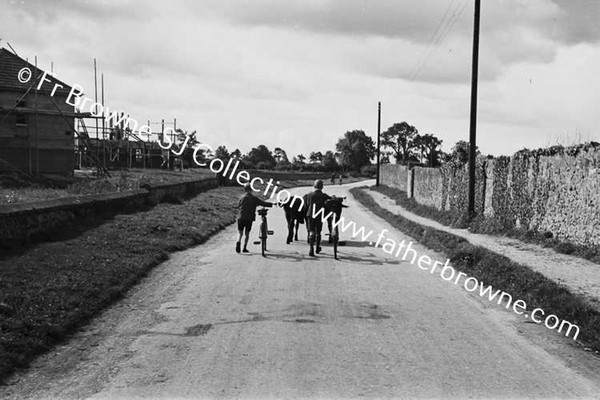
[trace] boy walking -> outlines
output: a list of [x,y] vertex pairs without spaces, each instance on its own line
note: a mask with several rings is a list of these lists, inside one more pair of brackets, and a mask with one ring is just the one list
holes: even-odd
[[249,252],[247,246],[249,239],[249,234],[251,230],[252,224],[255,219],[255,215],[257,206],[273,207],[273,203],[263,201],[252,194],[252,188],[249,182],[244,187],[245,195],[240,198],[238,205],[238,211],[237,222],[239,235],[236,244],[236,252],[240,254],[242,237],[245,233],[243,252],[245,253]]
[[306,215],[307,227],[309,231],[309,242],[310,246],[309,255],[314,257],[315,253],[321,253],[321,233],[323,225],[323,222],[321,218],[317,216],[318,211],[325,207],[325,202],[331,198],[330,196],[322,192],[323,186],[323,180],[317,179],[314,183],[314,191],[307,194],[303,197],[306,210]]

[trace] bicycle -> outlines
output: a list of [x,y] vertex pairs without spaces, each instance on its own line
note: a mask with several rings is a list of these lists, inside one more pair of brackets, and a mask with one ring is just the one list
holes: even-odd
[[273,235],[275,231],[268,230],[267,217],[268,209],[264,207],[256,211],[261,217],[261,223],[259,229],[259,241],[255,241],[254,244],[261,244],[261,253],[263,257],[266,257],[267,245],[267,239],[268,235]]
[[339,231],[337,222],[341,216],[342,209],[349,207],[342,202],[347,198],[345,197],[335,197],[335,196],[327,201],[325,205],[327,212],[331,212],[333,214],[331,219],[328,220],[329,238],[329,243],[333,244],[334,255],[334,259],[338,260],[337,252],[339,243]]

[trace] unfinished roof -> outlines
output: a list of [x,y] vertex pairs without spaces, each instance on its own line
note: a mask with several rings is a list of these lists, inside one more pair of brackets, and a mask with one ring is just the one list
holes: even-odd
[[[36,78],[41,79],[44,71],[40,69],[4,48],[0,48],[0,90],[10,90],[25,91],[31,86],[37,87]],[[67,96],[72,87],[48,74],[47,77],[48,81],[44,82],[39,93],[50,94],[56,82],[63,87],[58,87],[54,95]],[[31,79],[25,83],[21,83],[18,78],[19,72],[22,68],[29,68],[32,74]]]

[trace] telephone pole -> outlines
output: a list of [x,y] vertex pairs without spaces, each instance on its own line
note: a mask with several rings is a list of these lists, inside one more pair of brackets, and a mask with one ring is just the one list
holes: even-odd
[[380,133],[381,111],[381,102],[378,102],[378,114],[377,135],[377,161],[376,159],[377,164],[376,179],[376,186],[380,186]]
[[476,136],[477,114],[477,101],[478,79],[479,38],[480,22],[480,0],[475,0],[474,21],[472,67],[471,97],[470,118],[469,149],[469,176],[468,199],[468,215],[469,219],[475,217],[475,180]]

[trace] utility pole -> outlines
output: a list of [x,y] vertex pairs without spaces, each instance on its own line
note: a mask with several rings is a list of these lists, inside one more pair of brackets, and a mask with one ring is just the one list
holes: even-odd
[[[105,103],[104,88],[104,76],[102,72],[101,74],[101,102],[104,110]],[[106,139],[105,134],[106,129],[105,122],[105,114],[103,111],[102,116],[102,137],[104,141]]]
[[475,0],[474,19],[473,46],[472,74],[471,91],[470,124],[469,143],[469,176],[468,199],[468,214],[469,220],[475,216],[475,172],[476,144],[477,107],[478,70],[479,46],[480,14],[480,0]]
[[378,102],[378,114],[377,135],[377,161],[376,182],[376,186],[380,186],[380,134],[381,112],[381,102]]
[[[164,135],[165,123],[163,118],[161,121],[161,138],[158,140],[161,141],[164,139]],[[170,147],[167,151],[167,158],[166,162],[167,166],[167,169],[170,169]],[[170,142],[172,145],[173,141],[172,138]]]

